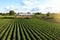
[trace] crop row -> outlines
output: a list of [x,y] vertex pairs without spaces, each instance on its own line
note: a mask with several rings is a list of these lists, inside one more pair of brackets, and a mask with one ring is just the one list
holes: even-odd
[[[2,19],[2,22],[0,23],[0,40],[60,40],[60,37],[59,34],[60,34],[60,31],[59,30],[60,30],[60,25],[59,24],[54,24],[54,23],[47,22],[39,19],[8,19],[8,20],[6,19],[6,20],[5,19],[4,20]],[[4,22],[6,22],[4,23]],[[1,21],[1,20],[0,21]],[[2,24],[1,24],[2,23]]]

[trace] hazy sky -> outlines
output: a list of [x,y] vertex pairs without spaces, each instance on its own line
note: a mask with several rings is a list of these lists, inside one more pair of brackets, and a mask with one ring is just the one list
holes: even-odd
[[28,12],[26,11],[33,12],[38,12],[36,11],[43,12],[59,12],[60,10],[60,0],[0,0],[0,12],[7,12],[11,10],[14,10],[16,12],[22,12],[20,11],[24,12]]

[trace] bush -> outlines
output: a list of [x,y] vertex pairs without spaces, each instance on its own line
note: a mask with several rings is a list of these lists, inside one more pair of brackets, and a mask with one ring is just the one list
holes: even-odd
[[26,17],[26,19],[29,19],[29,17]]
[[14,17],[3,17],[0,19],[14,19]]

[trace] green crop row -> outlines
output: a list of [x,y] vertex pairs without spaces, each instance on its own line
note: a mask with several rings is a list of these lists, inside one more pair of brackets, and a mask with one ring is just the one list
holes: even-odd
[[60,24],[53,23],[42,20],[38,19],[0,19],[1,23],[0,21],[0,40],[60,40]]

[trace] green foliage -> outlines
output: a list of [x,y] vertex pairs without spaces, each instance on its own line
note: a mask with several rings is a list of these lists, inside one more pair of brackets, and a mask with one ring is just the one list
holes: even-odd
[[27,12],[27,14],[30,14],[30,12]]
[[27,19],[29,19],[29,17],[24,18]]
[[14,19],[14,16],[10,16],[4,15],[5,16],[0,16],[0,19]]
[[0,13],[1,16],[3,14],[1,13]]
[[15,13],[12,9],[11,11],[8,12],[10,13],[0,13],[0,15],[4,16],[7,15],[15,15]]
[[50,16],[52,14],[49,12],[45,15]]
[[36,12],[35,15],[41,15],[43,13]]
[[7,15],[9,15],[9,13],[4,14]]
[[9,13],[9,15],[15,15],[15,13],[12,9]]

